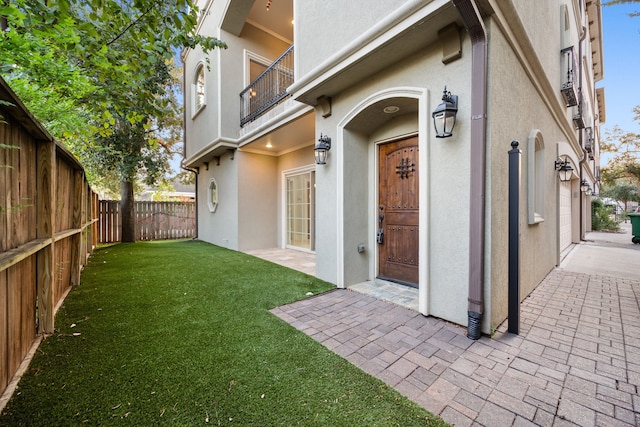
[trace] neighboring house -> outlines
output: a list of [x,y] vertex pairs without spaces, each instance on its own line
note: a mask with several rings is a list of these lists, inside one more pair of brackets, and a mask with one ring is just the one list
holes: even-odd
[[[600,126],[605,117],[603,89],[595,86],[603,76],[601,8],[599,2],[576,0],[443,0],[207,1],[200,1],[200,32],[225,40],[229,49],[212,52],[208,63],[199,49],[184,50],[186,126],[185,165],[197,171],[199,239],[240,251],[276,247],[315,252],[317,276],[342,288],[369,280],[388,280],[419,287],[419,312],[472,327],[488,334],[507,317],[508,275],[508,153],[514,140],[520,141],[522,172],[520,210],[520,295],[523,299],[560,262],[564,251],[582,239],[590,221],[590,190],[598,192]],[[432,114],[441,103],[444,88],[458,97],[456,124],[449,138],[436,138]],[[322,136],[332,139],[325,164],[315,165],[314,150]],[[560,172],[567,172],[567,181],[561,181]]]
[[195,201],[195,185],[191,185],[183,184],[176,180],[177,181],[170,182],[171,191],[168,190],[161,187],[149,188],[144,190],[136,197],[136,201],[162,201],[185,202],[191,202]]

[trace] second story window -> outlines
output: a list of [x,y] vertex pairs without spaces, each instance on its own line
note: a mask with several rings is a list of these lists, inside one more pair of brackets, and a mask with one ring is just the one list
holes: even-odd
[[199,64],[196,70],[192,87],[193,87],[193,111],[194,115],[198,113],[206,104],[205,91],[205,68],[203,64]]

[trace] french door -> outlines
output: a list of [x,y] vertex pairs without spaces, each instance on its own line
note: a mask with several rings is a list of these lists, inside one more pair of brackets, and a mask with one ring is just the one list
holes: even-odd
[[285,175],[286,187],[286,246],[289,248],[300,249],[315,251],[315,171],[307,171],[299,173],[293,173]]

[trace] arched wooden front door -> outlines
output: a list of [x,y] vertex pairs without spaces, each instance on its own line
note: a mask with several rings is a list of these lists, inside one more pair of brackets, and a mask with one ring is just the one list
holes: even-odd
[[418,262],[419,240],[418,226],[419,222],[419,194],[418,137],[410,138],[383,144],[379,146],[379,189],[378,224],[379,278],[418,287]]

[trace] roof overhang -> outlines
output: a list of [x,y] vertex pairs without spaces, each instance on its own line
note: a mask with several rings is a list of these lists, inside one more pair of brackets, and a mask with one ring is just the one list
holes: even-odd
[[457,23],[462,27],[460,15],[450,0],[436,0],[429,2],[407,2],[390,15],[321,63],[306,75],[296,76],[296,81],[288,90],[296,100],[309,105],[317,105],[317,99],[323,96],[330,97],[405,58],[438,41],[438,32],[452,23]]
[[597,82],[604,78],[604,65],[602,23],[602,7],[599,1],[590,0],[586,2],[586,9],[588,21],[592,59],[594,80]]

